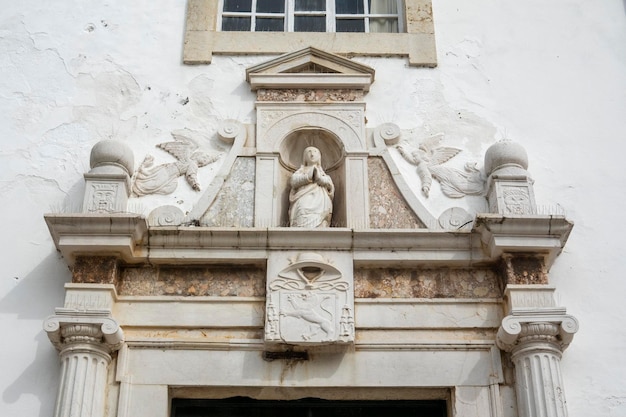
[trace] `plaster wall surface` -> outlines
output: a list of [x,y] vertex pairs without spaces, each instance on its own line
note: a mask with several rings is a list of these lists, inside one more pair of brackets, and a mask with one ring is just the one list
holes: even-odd
[[[454,163],[481,162],[485,149],[503,136],[521,142],[528,152],[540,214],[566,214],[576,225],[564,250],[550,271],[550,283],[558,287],[559,303],[580,320],[581,328],[561,361],[570,416],[626,416],[624,386],[626,333],[623,328],[626,265],[622,260],[623,213],[626,209],[623,133],[626,127],[626,4],[620,0],[560,0],[543,2],[433,0],[438,56],[438,68],[409,68],[405,58],[354,58],[376,69],[376,81],[366,97],[368,128],[390,121],[412,132],[416,140],[443,131],[446,144],[465,149]],[[112,138],[128,143],[134,151],[136,167],[149,152],[160,164],[174,160],[154,145],[170,140],[170,131],[187,128],[210,136],[216,151],[221,147],[214,138],[219,119],[233,118],[245,123],[254,123],[254,96],[245,80],[245,69],[269,58],[257,56],[228,57],[216,56],[210,66],[185,66],[181,64],[186,2],[161,0],[44,2],[27,0],[5,3],[0,14],[0,186],[2,227],[2,272],[0,276],[0,364],[0,416],[51,416],[59,374],[57,354],[40,327],[43,319],[63,303],[63,284],[71,279],[65,263],[56,252],[42,217],[45,212],[79,212],[91,147],[99,140]],[[173,204],[188,212],[198,195],[181,180],[175,194],[130,199],[129,210],[146,214],[157,205]],[[418,195],[435,217],[448,207],[461,206],[474,213],[485,208],[479,197],[449,200],[434,184],[429,201]],[[219,168],[220,161],[200,170],[199,183],[208,184]],[[406,163],[402,172],[420,188],[414,169]]]

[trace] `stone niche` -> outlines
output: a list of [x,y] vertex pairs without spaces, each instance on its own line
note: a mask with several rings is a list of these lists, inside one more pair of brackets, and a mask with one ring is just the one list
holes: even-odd
[[365,103],[362,97],[374,80],[374,70],[344,58],[312,48],[307,48],[247,69],[247,78],[253,90],[257,91],[256,173],[255,200],[255,227],[280,227],[289,225],[288,212],[289,179],[302,163],[303,150],[310,146],[318,147],[322,156],[322,168],[332,179],[335,189],[331,227],[366,228],[369,224],[367,170],[367,156],[365,122]]

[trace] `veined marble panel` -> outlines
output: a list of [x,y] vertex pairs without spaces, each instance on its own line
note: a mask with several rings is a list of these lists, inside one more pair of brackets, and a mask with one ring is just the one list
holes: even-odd
[[265,296],[265,270],[259,267],[242,265],[234,267],[228,266],[194,267],[163,267],[127,268],[123,269],[118,287],[118,295],[141,296],[158,296],[162,295],[177,296],[199,296],[254,297]]
[[392,179],[388,169],[384,164],[381,158],[371,156],[368,160],[368,169],[370,217],[370,227],[376,229],[405,228],[424,228],[425,226],[407,205]]
[[422,269],[363,268],[354,270],[355,290],[355,298],[378,298],[382,297],[399,298],[498,298],[502,296],[496,273],[490,269],[450,269],[446,268],[436,269]]

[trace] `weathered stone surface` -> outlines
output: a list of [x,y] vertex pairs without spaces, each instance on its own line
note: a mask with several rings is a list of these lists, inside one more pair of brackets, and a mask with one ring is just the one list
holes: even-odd
[[503,256],[502,269],[502,276],[506,284],[548,284],[548,274],[542,256],[530,255],[512,255],[508,254]]
[[370,227],[378,229],[381,228],[425,228],[423,224],[415,215],[407,205],[393,181],[388,170],[380,158],[373,157],[368,159],[370,212]]
[[118,261],[116,257],[81,256],[78,256],[72,270],[72,283],[86,283],[109,284],[117,285],[119,276],[118,269]]
[[380,268],[378,269],[357,269],[354,273],[355,297],[360,298],[497,298],[501,296],[501,292],[495,272],[489,269],[402,269]]
[[261,268],[250,266],[240,266],[238,267],[164,267],[126,268],[122,271],[118,291],[119,295],[152,296],[162,295],[193,296],[231,296],[252,297],[265,295],[265,271]]
[[291,101],[314,102],[330,102],[353,101],[359,101],[363,99],[363,91],[352,89],[264,89],[259,89],[257,93],[257,101]]
[[254,194],[255,172],[255,162],[254,158],[239,157],[235,161],[231,172],[226,180],[212,205],[202,218],[200,222],[202,226],[217,227],[252,227],[254,214]]

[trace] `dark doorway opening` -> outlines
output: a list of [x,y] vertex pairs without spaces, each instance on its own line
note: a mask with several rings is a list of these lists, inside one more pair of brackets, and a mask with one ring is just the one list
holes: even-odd
[[193,399],[173,399],[171,417],[385,417],[389,416],[398,417],[447,417],[447,412],[446,400],[440,400],[327,400],[312,398],[307,398],[296,400],[257,400],[245,397],[232,397],[234,398],[205,400]]

